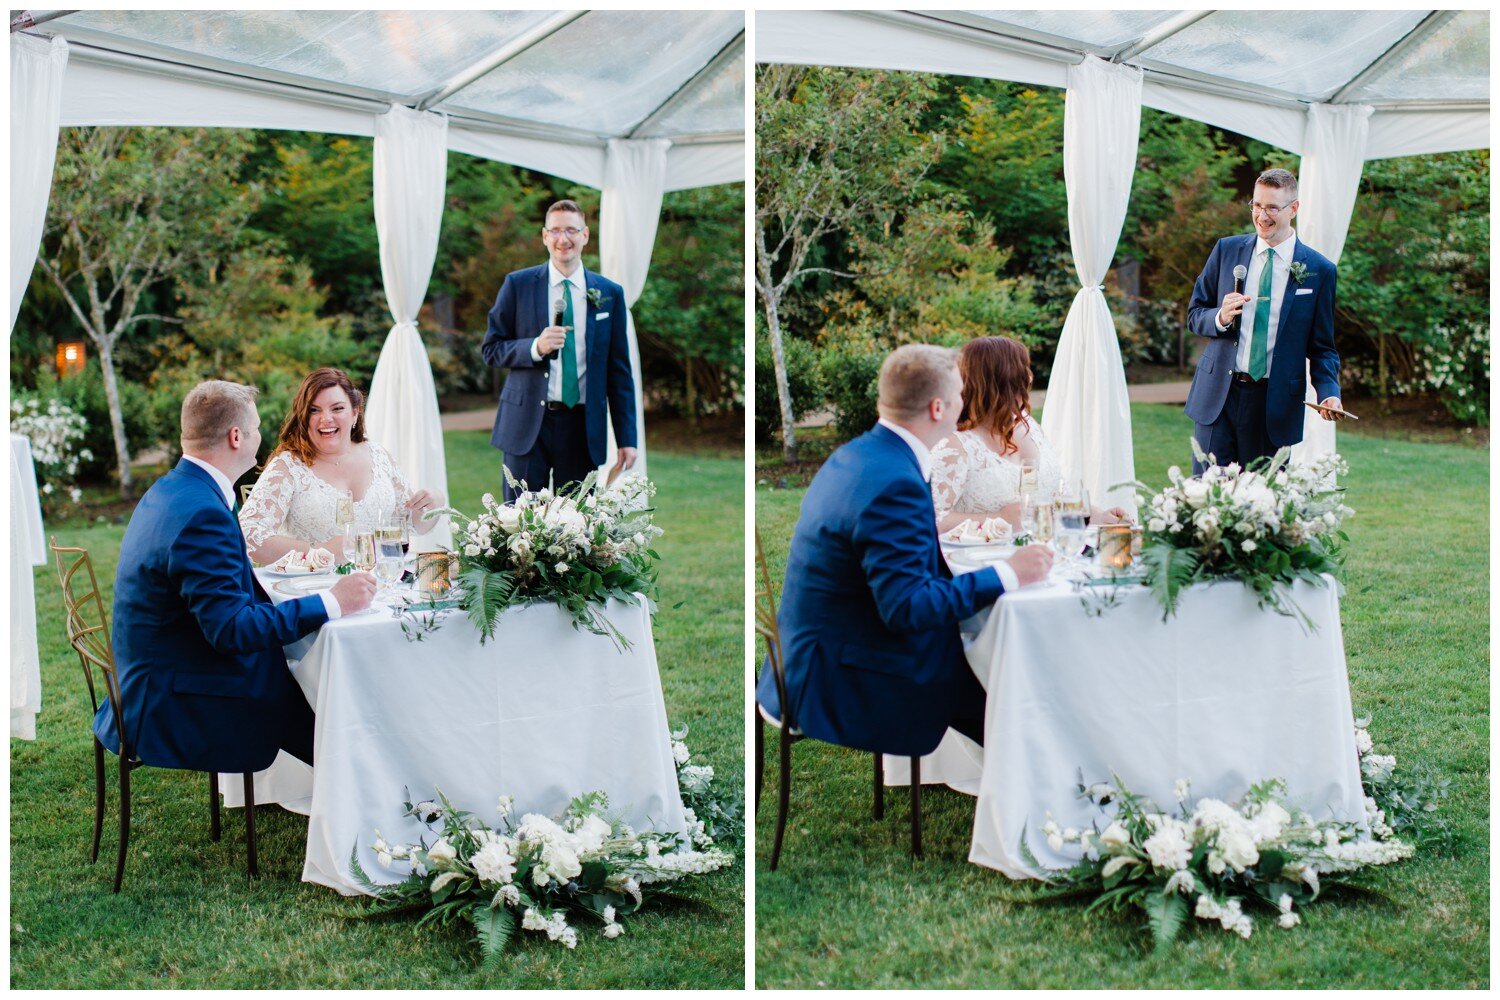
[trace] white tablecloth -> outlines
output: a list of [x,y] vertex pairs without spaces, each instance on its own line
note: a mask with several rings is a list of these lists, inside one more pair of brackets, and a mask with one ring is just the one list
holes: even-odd
[[[607,613],[633,645],[622,654],[606,639],[573,629],[570,619],[553,605],[534,605],[505,613],[493,640],[483,646],[462,612],[450,615],[442,627],[419,642],[407,642],[397,621],[383,608],[330,623],[287,649],[295,675],[316,713],[315,770],[284,754],[257,778],[257,802],[277,802],[310,816],[303,880],[330,886],[349,896],[361,892],[348,873],[351,850],[359,843],[361,867],[377,882],[399,882],[400,875],[381,869],[368,847],[377,829],[389,841],[414,842],[426,829],[400,813],[403,798],[434,799],[439,788],[452,803],[493,825],[498,795],[513,795],[517,812],[559,813],[575,795],[603,789],[613,810],[634,827],[686,832],[648,613],[644,607],[611,602]],[[239,776],[223,776],[226,805],[242,805]]]
[[47,557],[37,484],[29,439],[23,435],[11,433],[9,450],[10,546],[10,688],[11,692],[10,733],[12,738],[35,739],[35,721],[41,705],[41,693],[34,584],[32,566],[46,564]]
[[[1019,848],[1024,830],[1027,849],[1045,867],[1068,867],[1077,856],[1052,852],[1040,831],[1049,810],[1060,825],[1085,829],[1102,814],[1075,794],[1081,768],[1085,783],[1110,781],[1112,770],[1126,786],[1171,810],[1175,779],[1190,779],[1194,796],[1238,800],[1255,781],[1284,777],[1291,800],[1316,816],[1360,821],[1364,812],[1336,589],[1298,583],[1292,596],[1318,628],[1305,633],[1297,620],[1257,608],[1252,591],[1235,581],[1198,586],[1185,594],[1176,616],[1164,624],[1159,606],[1143,587],[1120,588],[1118,605],[1092,617],[1070,584],[1053,582],[1006,595],[983,617],[969,621],[978,633],[965,641],[968,661],[987,691],[984,749],[950,730],[939,748],[922,762],[924,782],[941,782],[978,796],[969,860],[1017,878],[1034,877]],[[907,762],[886,757],[886,782],[909,782]]]

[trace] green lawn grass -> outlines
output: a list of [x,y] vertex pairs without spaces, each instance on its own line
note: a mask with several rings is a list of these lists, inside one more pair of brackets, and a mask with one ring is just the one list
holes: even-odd
[[[115,759],[109,758],[110,805],[99,863],[87,864],[92,802],[89,704],[77,660],[67,646],[55,572],[48,566],[35,571],[44,699],[35,742],[11,741],[11,984],[13,988],[510,988],[741,988],[744,975],[744,869],[739,863],[691,892],[699,902],[649,908],[614,942],[586,932],[573,952],[528,933],[513,945],[503,970],[481,974],[468,927],[416,928],[412,917],[374,922],[349,919],[361,906],[327,889],[299,882],[307,820],[270,805],[256,811],[261,879],[245,877],[242,812],[226,810],[224,840],[209,842],[206,779],[200,774],[146,768],[133,776],[130,855],[122,894],[110,894],[116,838]],[[690,725],[689,746],[737,788],[743,771],[743,467],[740,459],[651,452],[661,527],[661,600],[654,633],[669,719]],[[477,510],[482,492],[500,492],[501,464],[482,431],[446,433],[450,493],[459,510]],[[106,590],[112,582],[122,526],[58,527],[59,543],[89,547]]]
[[[795,746],[790,826],[779,871],[767,871],[775,814],[774,754],[757,823],[756,976],[759,987],[1139,987],[1481,988],[1489,986],[1488,450],[1388,440],[1366,434],[1340,434],[1339,447],[1349,461],[1348,502],[1355,509],[1341,618],[1355,710],[1373,714],[1372,735],[1401,762],[1422,761],[1454,784],[1444,808],[1459,836],[1452,856],[1425,855],[1371,875],[1370,883],[1388,898],[1355,902],[1321,901],[1303,911],[1304,925],[1287,933],[1262,916],[1248,941],[1196,920],[1169,954],[1153,957],[1140,913],[1084,916],[1082,902],[1033,904],[1020,901],[1027,889],[990,870],[966,863],[974,800],[944,788],[930,788],[923,801],[925,861],[909,858],[905,790],[890,790],[885,820],[870,819],[870,756],[810,741]],[[1159,487],[1170,464],[1189,466],[1191,426],[1178,407],[1133,405],[1137,476]],[[755,518],[778,586],[803,490],[758,487]],[[758,471],[757,482],[775,483],[770,468]]]

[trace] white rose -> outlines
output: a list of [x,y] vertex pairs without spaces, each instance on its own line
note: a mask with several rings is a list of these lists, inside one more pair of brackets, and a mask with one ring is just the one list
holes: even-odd
[[610,824],[596,815],[588,815],[574,833],[577,840],[577,849],[579,854],[588,854],[597,852],[612,832]]
[[1255,541],[1247,539],[1242,542],[1241,549],[1247,553],[1255,551],[1257,549],[1257,545]]
[[1259,853],[1254,839],[1247,830],[1236,828],[1221,831],[1218,837],[1218,846],[1226,863],[1237,873],[1254,864],[1259,860]]
[[1208,484],[1200,479],[1190,479],[1183,482],[1182,489],[1184,497],[1192,507],[1202,507],[1208,498],[1209,490]]
[[520,525],[520,513],[518,509],[507,506],[499,509],[496,514],[499,525],[506,533],[513,533]]
[[1100,834],[1100,843],[1109,848],[1127,846],[1130,842],[1130,836],[1127,830],[1118,822],[1113,822]]
[[1153,518],[1148,521],[1147,527],[1150,531],[1159,533],[1165,530],[1166,522],[1160,518]]
[[457,851],[445,838],[441,838],[426,851],[428,860],[435,867],[451,862],[457,858]]
[[479,546],[475,544],[466,544],[464,547],[464,552],[466,556],[472,557],[476,557],[480,554],[481,550]]
[[568,563],[564,562],[557,562],[554,567],[554,571],[559,575],[567,573],[570,567]]

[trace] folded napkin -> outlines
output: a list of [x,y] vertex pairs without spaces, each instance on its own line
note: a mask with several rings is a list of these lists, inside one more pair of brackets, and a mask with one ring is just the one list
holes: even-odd
[[272,571],[284,573],[312,573],[325,571],[334,567],[335,555],[330,551],[320,547],[303,553],[294,550],[287,553],[270,565]]

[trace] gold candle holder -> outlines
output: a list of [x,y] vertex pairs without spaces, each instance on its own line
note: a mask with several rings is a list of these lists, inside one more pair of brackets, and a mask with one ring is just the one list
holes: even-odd
[[1128,569],[1132,563],[1132,527],[1127,524],[1100,525],[1099,532],[1099,557],[1101,566],[1116,571]]
[[445,594],[450,588],[450,554],[445,552],[423,552],[416,555],[417,590],[422,593],[435,596]]

